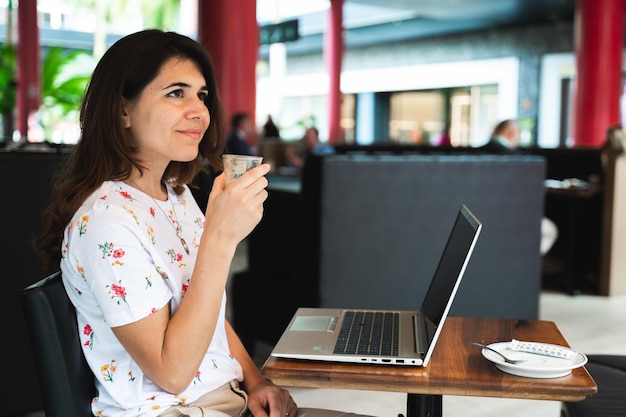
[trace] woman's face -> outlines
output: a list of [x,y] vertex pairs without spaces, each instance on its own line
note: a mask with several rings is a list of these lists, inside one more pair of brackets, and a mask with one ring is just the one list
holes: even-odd
[[162,169],[171,161],[185,162],[194,160],[198,154],[198,147],[210,122],[210,115],[204,101],[208,93],[205,79],[198,67],[193,61],[183,58],[172,58],[164,63],[156,78],[148,84],[136,99],[124,103],[123,123],[130,133],[132,143],[138,150],[137,158],[145,167],[158,166]]

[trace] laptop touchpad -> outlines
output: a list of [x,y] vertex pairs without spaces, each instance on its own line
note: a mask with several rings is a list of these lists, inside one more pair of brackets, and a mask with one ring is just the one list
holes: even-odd
[[331,326],[332,328],[332,323],[336,322],[336,317],[305,316],[297,316],[294,321],[290,329],[290,330],[301,331],[328,331]]

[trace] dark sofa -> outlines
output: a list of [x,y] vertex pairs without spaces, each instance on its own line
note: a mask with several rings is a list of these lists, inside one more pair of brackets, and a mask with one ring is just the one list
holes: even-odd
[[264,218],[249,238],[249,270],[235,277],[233,296],[234,326],[248,347],[253,349],[255,341],[275,342],[298,306],[312,306],[415,309],[420,304],[434,271],[459,206],[464,203],[483,221],[484,227],[451,311],[453,315],[534,319],[538,318],[538,299],[541,286],[540,229],[544,198],[545,159],[539,156],[519,155],[506,156],[463,154],[397,154],[384,152],[340,154],[309,159],[302,174],[301,191],[271,187]]
[[59,164],[66,154],[64,150],[49,149],[44,151],[19,150],[15,151],[0,150],[0,192],[4,197],[0,211],[3,224],[0,248],[5,260],[3,267],[5,272],[0,310],[3,336],[2,340],[1,355],[5,358],[4,373],[10,376],[3,384],[3,388],[0,392],[0,400],[3,405],[0,416],[13,416],[42,409],[42,402],[29,339],[18,298],[18,291],[42,278],[50,272],[43,269],[42,265],[31,246],[31,239],[41,232],[41,213],[49,203],[51,179]]

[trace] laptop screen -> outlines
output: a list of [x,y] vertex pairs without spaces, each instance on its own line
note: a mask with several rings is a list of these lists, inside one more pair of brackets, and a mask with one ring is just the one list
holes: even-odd
[[[461,273],[463,273],[478,235],[477,231],[482,227],[480,221],[463,205],[458,214],[444,251],[423,302],[422,311],[429,326],[434,323],[434,328],[438,327],[442,318],[450,307],[452,299],[451,294],[456,291],[457,279]],[[451,301],[446,303],[446,299]]]

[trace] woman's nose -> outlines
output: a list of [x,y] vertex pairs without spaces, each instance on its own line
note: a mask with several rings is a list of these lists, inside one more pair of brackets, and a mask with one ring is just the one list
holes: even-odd
[[190,118],[201,118],[209,116],[209,111],[204,101],[199,98],[196,98],[191,100],[189,111],[188,113]]

